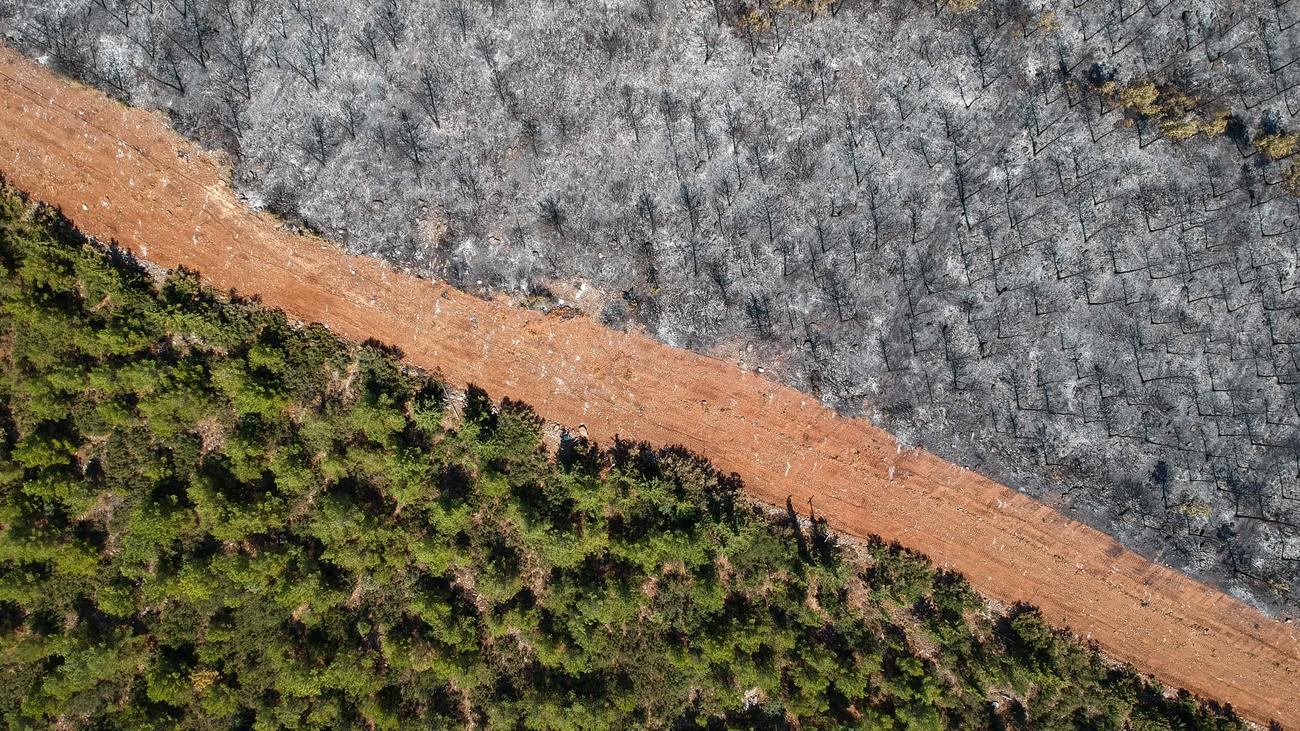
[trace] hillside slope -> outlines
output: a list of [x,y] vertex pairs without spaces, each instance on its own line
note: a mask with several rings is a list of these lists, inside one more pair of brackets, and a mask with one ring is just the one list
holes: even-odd
[[544,449],[540,421],[527,406],[470,389],[460,415],[449,409],[442,384],[403,368],[396,354],[372,343],[357,347],[316,326],[297,328],[256,302],[230,302],[181,271],[158,282],[132,261],[81,242],[49,208],[34,213],[5,190],[0,197],[0,556],[0,716],[10,727],[107,728],[476,728],[582,729],[762,727],[1026,729],[1135,726],[1145,729],[1242,729],[1238,719],[1183,692],[1173,696],[1053,630],[1028,606],[993,616],[961,577],[877,540],[861,562],[847,561],[822,520],[805,527],[792,513],[774,519],[740,498],[739,483],[680,449],[616,441],[606,453],[581,437]]
[[346,255],[323,241],[288,234],[269,217],[248,213],[223,183],[217,166],[153,115],[128,109],[90,90],[65,82],[7,50],[0,53],[0,152],[0,171],[39,200],[60,206],[85,233],[118,243],[161,267],[195,267],[214,285],[256,295],[298,319],[323,322],[338,334],[361,340],[375,335],[403,349],[411,363],[440,371],[449,382],[475,382],[490,392],[531,402],[548,420],[581,425],[602,442],[618,435],[659,444],[681,444],[745,479],[752,496],[776,505],[812,505],[835,528],[855,536],[878,534],[934,557],[940,565],[964,572],[979,591],[1008,603],[1031,601],[1050,619],[1098,642],[1109,654],[1194,692],[1231,702],[1244,716],[1257,720],[1300,718],[1300,643],[1295,630],[1178,573],[1147,561],[1100,533],[991,481],[918,450],[901,450],[889,435],[863,421],[841,418],[805,396],[724,362],[664,346],[639,336],[609,331],[583,318],[564,319],[487,302],[401,273],[374,260]]
[[606,325],[638,328],[667,344],[725,357],[735,354],[848,416],[865,416],[900,438],[1057,507],[1137,551],[1278,615],[1300,610],[1300,497],[1293,488],[1300,465],[1300,254],[1296,196],[1300,191],[1300,3],[1274,0],[623,0],[530,3],[451,0],[61,1],[0,4],[0,33],[30,57],[135,106],[163,112],[175,129],[205,147],[229,152],[235,190],[254,204],[323,232],[353,253],[373,255],[477,293],[573,303]]

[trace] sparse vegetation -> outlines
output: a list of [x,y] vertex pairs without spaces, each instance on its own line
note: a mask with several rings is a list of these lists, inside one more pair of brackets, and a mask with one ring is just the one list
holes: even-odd
[[1254,144],[1264,156],[1270,160],[1281,160],[1295,154],[1300,138],[1300,134],[1271,133],[1259,135],[1254,139]]
[[619,442],[605,448],[567,437],[554,452],[543,446],[537,418],[525,404],[492,401],[474,387],[455,407],[442,385],[407,369],[382,345],[343,343],[318,326],[299,327],[253,301],[229,301],[183,270],[157,280],[121,253],[83,242],[56,213],[0,194],[0,714],[11,727],[108,728],[395,728],[422,727],[598,728],[714,726],[1241,729],[1231,712],[1159,688],[1047,625],[1031,607],[993,614],[961,578],[897,547],[874,542],[850,559],[821,521],[767,516],[738,498],[738,483],[682,450]]
[[1112,80],[1108,80],[1096,87],[1096,91],[1109,102],[1121,106],[1131,118],[1155,125],[1163,136],[1174,142],[1184,142],[1201,133],[1207,138],[1215,138],[1226,133],[1231,110],[1224,108],[1206,108],[1197,97],[1186,94],[1173,87],[1161,88],[1151,81],[1136,82],[1122,87]]

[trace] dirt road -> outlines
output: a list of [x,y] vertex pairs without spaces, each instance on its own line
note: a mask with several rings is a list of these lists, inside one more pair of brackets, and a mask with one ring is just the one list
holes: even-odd
[[593,437],[605,441],[616,434],[660,444],[679,443],[742,475],[752,496],[776,505],[812,505],[839,530],[862,537],[876,533],[928,554],[938,565],[959,569],[981,592],[1006,602],[1032,601],[1052,620],[1100,643],[1106,652],[1177,686],[1230,703],[1246,718],[1300,723],[1300,634],[1223,594],[1138,556],[1110,538],[998,484],[922,451],[901,450],[889,434],[862,421],[840,418],[809,397],[722,361],[667,347],[646,338],[607,330],[582,317],[564,319],[479,300],[449,287],[407,276],[375,260],[347,255],[321,240],[286,233],[268,216],[250,213],[236,200],[210,158],[170,130],[160,116],[126,108],[94,91],[65,82],[8,49],[0,48],[0,172],[35,198],[59,206],[85,233],[120,244],[160,266],[197,268],[213,286],[256,295],[298,319],[322,322],[349,339],[375,337],[403,348],[410,362],[439,371],[453,384],[465,382],[532,403],[545,418],[573,426],[583,424]]

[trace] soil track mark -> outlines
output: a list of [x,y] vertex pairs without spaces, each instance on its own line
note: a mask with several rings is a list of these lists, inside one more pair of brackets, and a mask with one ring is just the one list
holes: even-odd
[[646,338],[610,331],[580,317],[561,319],[474,298],[455,289],[402,274],[378,260],[351,256],[322,241],[285,232],[271,217],[249,212],[236,200],[210,157],[169,129],[161,116],[125,107],[92,90],[64,81],[8,49],[0,47],[0,170],[20,189],[63,210],[80,229],[104,241],[113,240],[161,267],[194,267],[215,287],[256,295],[298,319],[323,322],[345,338],[376,338],[403,348],[411,363],[438,371],[452,383],[475,382],[493,394],[529,401],[546,418],[586,431],[600,441],[618,434],[659,444],[680,443],[744,478],[750,495],[776,506],[811,504],[839,530],[859,537],[876,533],[928,554],[937,565],[961,570],[979,591],[1006,602],[1027,601],[1038,605],[1049,619],[1099,643],[1108,654],[1193,692],[1231,703],[1245,718],[1300,723],[1300,637],[1296,631],[1217,591],[1128,551],[1111,538],[997,483],[919,450],[902,450],[889,434],[863,421],[840,418],[813,399],[724,362],[662,345]]

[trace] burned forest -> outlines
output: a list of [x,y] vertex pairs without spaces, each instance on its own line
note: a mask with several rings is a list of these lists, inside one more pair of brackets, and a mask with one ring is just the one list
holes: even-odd
[[613,0],[603,3],[401,0],[13,0],[0,3],[0,33],[34,59],[136,105],[161,110],[180,131],[230,156],[235,187],[249,202],[361,252],[484,295],[506,295],[534,307],[574,306],[613,327],[643,330],[662,341],[741,362],[957,463],[1009,484],[1107,532],[1148,557],[1210,582],[1278,616],[1295,616],[1300,589],[1300,0],[959,0],[887,3],[823,0]]

